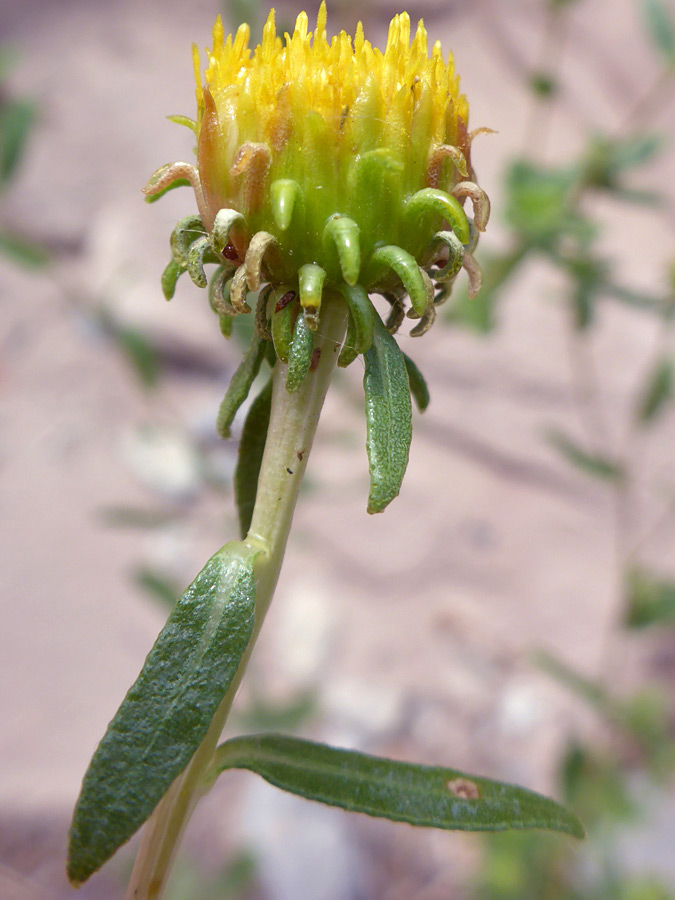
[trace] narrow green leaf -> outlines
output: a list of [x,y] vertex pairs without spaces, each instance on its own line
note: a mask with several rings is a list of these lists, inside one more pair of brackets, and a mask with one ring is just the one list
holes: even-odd
[[152,388],[156,386],[161,372],[159,357],[157,351],[143,332],[135,328],[118,326],[113,335],[145,388]]
[[231,434],[231,426],[238,409],[246,399],[253,383],[258,373],[266,352],[266,341],[261,338],[254,331],[249,347],[236,371],[233,375],[219,410],[216,426],[219,434],[223,439],[228,439]]
[[276,355],[282,362],[287,363],[289,359],[291,345],[293,334],[293,317],[296,310],[296,304],[289,302],[280,308],[275,310],[272,315],[270,322],[270,328]]
[[272,380],[271,377],[266,385],[250,406],[244,425],[239,445],[237,465],[234,476],[234,491],[239,518],[241,537],[245,537],[249,530],[257,492],[258,481],[270,418],[272,393]]
[[29,135],[35,121],[37,111],[34,103],[29,100],[20,100],[9,101],[0,108],[0,183],[8,182],[14,175],[24,153]]
[[161,603],[165,610],[170,610],[174,607],[180,588],[175,584],[173,579],[167,578],[161,570],[146,566],[139,566],[134,573],[134,582],[151,597]]
[[627,607],[625,620],[627,625],[632,628],[642,628],[654,625],[675,625],[675,581],[662,578],[642,568],[635,568],[628,575],[625,588],[626,592]]
[[139,676],[114,717],[89,766],[76,807],[70,835],[68,874],[73,885],[82,883],[107,860],[144,823],[175,778],[183,770],[204,737],[215,712],[229,688],[252,633],[254,619],[255,587],[253,565],[257,551],[245,544],[232,541],[213,556],[177,603],[149,654]]
[[538,667],[575,695],[579,697],[596,709],[600,713],[616,722],[619,713],[617,704],[601,685],[583,676],[547,651],[543,650],[537,650],[532,655],[533,661]]
[[583,827],[576,817],[552,800],[523,788],[463,773],[453,769],[390,760],[286,736],[265,734],[233,739],[220,746],[216,753],[215,774],[229,768],[247,769],[260,775],[273,785],[302,797],[348,810],[416,825],[451,830],[482,831],[499,831],[509,829],[543,829],[563,832],[581,839],[584,835]]
[[420,413],[425,411],[429,404],[430,400],[430,396],[426,380],[417,366],[411,358],[404,353],[403,356],[408,376],[411,394]]
[[312,363],[314,343],[314,332],[308,327],[303,310],[301,310],[297,317],[289,351],[288,364],[286,379],[286,388],[290,394],[297,391],[309,372]]
[[663,56],[666,63],[671,66],[675,65],[675,19],[667,3],[662,0],[643,0],[643,10],[647,31],[654,45]]
[[0,253],[4,254],[15,263],[29,269],[35,269],[42,268],[50,262],[50,256],[47,250],[37,243],[7,231],[0,230]]
[[557,429],[551,429],[547,434],[548,442],[563,455],[565,459],[577,468],[594,477],[609,481],[619,481],[623,478],[624,472],[620,464],[604,456],[588,452],[582,448],[566,435]]
[[386,329],[380,318],[376,315],[373,343],[365,355],[364,385],[367,429],[367,446],[370,475],[369,513],[381,512],[398,495],[407,465],[412,434],[412,411],[409,382],[403,355],[395,340]]
[[673,395],[673,367],[672,360],[665,358],[658,361],[649,377],[637,409],[637,418],[644,424],[650,423],[662,413]]

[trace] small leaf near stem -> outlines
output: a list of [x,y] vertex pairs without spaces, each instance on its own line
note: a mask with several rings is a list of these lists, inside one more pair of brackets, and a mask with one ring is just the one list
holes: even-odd
[[409,381],[411,394],[419,411],[424,412],[428,406],[430,401],[430,396],[428,387],[425,379],[421,372],[413,360],[404,353],[403,356]]
[[256,497],[258,480],[266,441],[270,417],[272,394],[272,378],[266,385],[250,406],[244,425],[238,449],[238,458],[234,478],[234,490],[239,519],[241,537],[245,537],[250,527]]
[[251,387],[259,371],[267,349],[267,342],[261,338],[254,331],[249,348],[232,378],[220,407],[217,419],[217,430],[220,436],[225,439],[229,438],[231,434],[231,426],[237,411],[247,397]]
[[412,434],[412,412],[409,382],[403,355],[397,343],[384,326],[380,318],[376,315],[373,344],[365,355],[364,385],[367,428],[367,446],[370,475],[369,513],[381,512],[398,495],[407,465]]

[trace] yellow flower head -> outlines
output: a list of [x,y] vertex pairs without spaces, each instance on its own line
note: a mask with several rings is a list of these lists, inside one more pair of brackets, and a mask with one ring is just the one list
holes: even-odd
[[[471,255],[478,230],[483,230],[490,209],[486,196],[472,180],[467,100],[460,92],[452,55],[445,62],[438,41],[429,54],[426,30],[421,20],[411,41],[409,16],[403,12],[391,21],[385,52],[370,46],[359,23],[353,39],[343,31],[329,41],[326,31],[326,6],[321,4],[314,33],[308,31],[308,15],[300,13],[292,35],[277,36],[273,9],[265,25],[261,44],[251,51],[247,24],[225,38],[221,18],[216,19],[203,82],[198,49],[193,48],[197,93],[197,168],[181,162],[157,171],[146,191],[155,195],[186,179],[194,186],[200,215],[181,221],[172,238],[173,259],[164,277],[165,294],[172,295],[177,276],[186,269],[198,285],[205,286],[204,262],[220,263],[211,302],[221,316],[250,310],[246,296],[266,283],[297,299],[308,329],[317,329],[323,296],[343,294],[352,312],[353,299],[377,290],[396,306],[390,326],[393,331],[400,322],[406,292],[413,306],[408,315],[422,320],[412,334],[422,334],[433,321],[435,303],[449,294],[449,287],[462,266],[469,272],[471,293],[478,289],[479,271]],[[257,317],[260,332],[274,336],[275,315],[265,307]],[[474,223],[468,221],[462,206],[468,196],[474,205]],[[296,302],[291,323],[298,318]]]
[[[465,96],[461,95],[452,57],[445,64],[438,41],[429,57],[426,31],[421,21],[411,43],[409,16],[404,12],[392,20],[384,54],[366,41],[359,23],[354,40],[343,31],[329,42],[326,33],[326,7],[322,3],[314,33],[308,32],[308,18],[304,12],[298,16],[293,35],[277,36],[273,9],[264,28],[262,43],[250,51],[248,25],[242,25],[234,38],[224,36],[220,17],[213,28],[213,44],[202,88],[197,47],[193,48],[197,88],[199,139],[199,168],[210,214],[214,216],[224,204],[256,214],[265,201],[265,185],[278,176],[293,178],[308,191],[322,190],[320,206],[330,214],[338,208],[329,209],[344,192],[354,159],[376,151],[386,151],[385,165],[400,170],[399,188],[408,193],[427,186],[427,169],[432,151],[445,144],[458,148],[454,158],[466,175],[461,154],[468,149],[467,132],[468,108]],[[431,179],[439,182],[443,173],[434,170]],[[445,156],[439,156],[434,165],[439,169]]]

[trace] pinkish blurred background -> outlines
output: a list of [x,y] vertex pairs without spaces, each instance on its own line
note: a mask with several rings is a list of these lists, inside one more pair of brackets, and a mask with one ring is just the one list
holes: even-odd
[[[407,7],[453,53],[471,108],[471,127],[489,126],[499,133],[476,140],[473,160],[496,214],[477,254],[486,266],[522,245],[509,208],[515,192],[505,173],[516,157],[553,174],[580,165],[594,132],[613,142],[660,134],[660,146],[626,169],[626,190],[657,193],[656,204],[591,187],[580,208],[601,229],[593,252],[610,262],[612,280],[633,296],[598,300],[588,329],[571,326],[582,255],[557,268],[546,254],[532,252],[506,282],[468,313],[461,304],[422,341],[401,339],[427,377],[433,401],[424,416],[416,416],[411,460],[401,496],[382,517],[368,517],[360,361],[339,377],[327,403],[279,590],[231,728],[238,731],[287,727],[341,745],[479,772],[563,797],[573,743],[583,748],[582,794],[608,786],[590,816],[597,829],[583,848],[562,837],[540,845],[415,830],[304,803],[242,773],[225,777],[194,818],[171,890],[170,900],[270,900],[598,898],[657,900],[675,896],[672,736],[675,666],[670,579],[674,579],[675,421],[667,389],[647,427],[634,414],[649,387],[651,370],[674,353],[667,307],[672,298],[675,102],[666,17],[673,5],[616,0],[455,0]],[[12,900],[59,900],[76,896],[64,878],[64,856],[70,815],[87,762],[167,615],[162,596],[180,592],[215,548],[237,532],[230,482],[237,446],[216,440],[214,415],[239,355],[236,343],[225,345],[202,293],[184,279],[168,306],[158,284],[174,223],[194,208],[188,191],[177,191],[149,207],[139,190],[158,165],[191,154],[191,134],[165,120],[169,113],[195,114],[190,43],[206,46],[218,11],[232,24],[245,14],[259,27],[267,12],[249,1],[223,8],[216,2],[23,2],[0,8],[3,61],[2,103],[32,103],[33,127],[1,196],[0,514],[2,521],[0,656],[0,897]],[[635,715],[656,723],[660,769],[637,726],[619,726],[531,657],[541,648],[626,702],[648,686],[651,693]],[[352,28],[360,16],[373,43],[384,44],[392,3],[331,3],[328,29]],[[670,620],[637,630],[624,628],[637,563]],[[120,898],[133,854],[128,848],[78,893],[82,898]],[[624,818],[610,808],[625,792],[638,813]],[[299,9],[282,4],[278,20],[290,24]]]

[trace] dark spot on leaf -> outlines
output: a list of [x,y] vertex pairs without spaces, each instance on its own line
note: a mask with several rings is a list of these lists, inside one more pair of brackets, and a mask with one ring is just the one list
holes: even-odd
[[289,475],[293,475],[293,471],[288,467],[286,467],[286,470]]
[[238,254],[236,248],[230,242],[222,249],[222,255],[227,259],[233,261],[237,260]]
[[451,793],[456,796],[465,799],[480,799],[480,793],[479,789],[475,782],[460,777],[447,782],[446,786]]
[[317,367],[320,359],[321,353],[321,347],[316,347],[313,352],[309,370],[314,371]]
[[299,461],[302,461],[304,456],[305,451],[304,449],[296,452],[296,455]]

